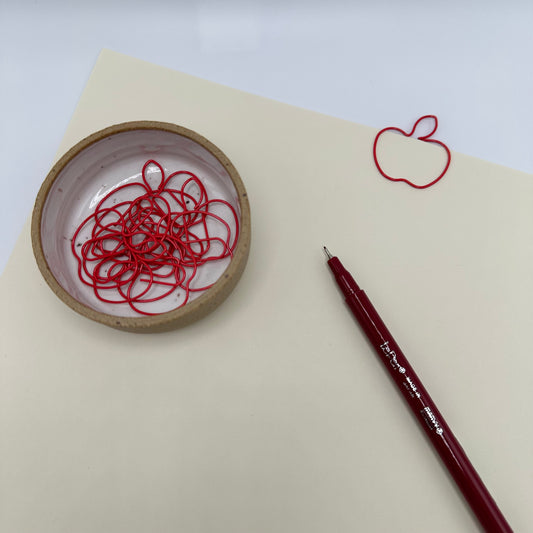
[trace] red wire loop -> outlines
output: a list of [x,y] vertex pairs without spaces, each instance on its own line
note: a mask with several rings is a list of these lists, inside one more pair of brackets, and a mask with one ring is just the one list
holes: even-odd
[[[239,221],[237,213],[230,203],[221,199],[209,199],[206,188],[198,177],[189,171],[181,170],[166,176],[163,167],[156,161],[148,160],[142,168],[142,182],[128,183],[115,187],[99,201],[93,213],[80,223],[73,236],[71,248],[78,264],[78,276],[83,283],[93,288],[94,293],[100,301],[115,304],[127,303],[137,313],[145,315],[159,314],[147,310],[146,305],[174,295],[179,303],[175,308],[185,305],[193,292],[201,292],[211,287],[213,283],[202,284],[199,280],[203,265],[233,256],[239,233]],[[126,190],[140,189],[132,200],[120,200]]]
[[[398,182],[404,182],[416,189],[424,189],[430,187],[438,182],[448,171],[451,161],[451,153],[447,146],[442,141],[430,138],[436,131],[438,127],[438,118],[434,115],[424,115],[417,120],[409,133],[397,127],[388,127],[379,131],[375,138],[373,146],[373,155],[374,161],[378,170],[382,176],[391,181]],[[415,137],[421,141],[439,145],[445,150],[447,156],[447,160],[444,168],[438,176],[427,184],[421,185],[416,184],[405,178],[396,178],[387,174],[382,168],[378,160],[377,149],[378,142],[381,135],[390,131],[398,133],[408,137],[412,137],[420,123],[426,119],[434,121],[434,125],[430,132],[424,135]]]

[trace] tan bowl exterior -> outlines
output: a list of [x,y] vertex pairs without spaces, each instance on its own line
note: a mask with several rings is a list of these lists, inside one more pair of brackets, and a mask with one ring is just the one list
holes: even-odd
[[[146,333],[167,331],[185,326],[205,316],[221,304],[235,287],[243,272],[248,258],[251,238],[251,220],[249,202],[245,187],[236,169],[222,151],[205,138],[192,130],[171,123],[152,121],[135,121],[114,125],[99,131],[85,138],[65,153],[51,169],[41,187],[36,199],[32,215],[31,230],[32,247],[36,261],[42,275],[54,293],[66,304],[76,312],[92,320],[122,331]],[[60,285],[54,276],[44,256],[41,238],[41,221],[44,206],[53,183],[66,165],[81,152],[91,145],[109,136],[128,131],[143,129],[168,131],[193,140],[215,156],[227,171],[237,192],[241,216],[238,241],[230,264],[213,286],[197,298],[180,308],[154,316],[120,317],[96,311],[75,299]]]

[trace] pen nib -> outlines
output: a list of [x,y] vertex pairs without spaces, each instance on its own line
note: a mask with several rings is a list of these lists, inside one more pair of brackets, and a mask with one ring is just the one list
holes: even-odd
[[325,245],[323,248],[323,249],[325,253],[328,258],[328,259],[332,259],[333,256],[332,255],[326,247]]

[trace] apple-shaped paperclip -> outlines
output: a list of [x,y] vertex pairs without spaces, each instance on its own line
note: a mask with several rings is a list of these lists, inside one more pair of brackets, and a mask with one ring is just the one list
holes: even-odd
[[[389,180],[397,182],[404,182],[413,187],[419,189],[425,189],[435,184],[446,174],[451,162],[451,154],[449,149],[443,142],[431,138],[438,128],[438,118],[434,115],[424,115],[416,121],[411,131],[408,133],[401,129],[396,127],[387,127],[378,132],[374,141],[373,148],[373,155],[376,166],[382,176]],[[382,134],[391,131],[396,132],[407,137],[412,137],[420,123],[425,120],[430,120],[434,122],[433,128],[427,134],[416,137],[419,141],[436,144],[440,146],[445,150],[447,159],[443,171],[434,179],[428,183],[423,185],[418,185],[405,178],[396,178],[387,174],[382,168],[379,163],[377,153],[377,147],[379,139]]]

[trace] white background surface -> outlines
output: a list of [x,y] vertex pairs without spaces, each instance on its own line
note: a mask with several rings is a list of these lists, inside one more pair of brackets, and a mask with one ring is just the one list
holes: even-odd
[[60,141],[99,52],[104,47],[223,84],[374,127],[396,126],[406,129],[422,114],[437,114],[441,122],[437,137],[452,149],[533,174],[533,71],[530,64],[533,50],[533,3],[527,0],[426,2],[422,1],[395,2],[391,0],[310,2],[285,0],[243,1],[102,1],[80,3],[63,0],[0,0],[0,103],[1,107],[0,134],[1,187],[9,191],[0,208],[0,273],[31,209],[36,193],[50,167]]

